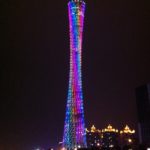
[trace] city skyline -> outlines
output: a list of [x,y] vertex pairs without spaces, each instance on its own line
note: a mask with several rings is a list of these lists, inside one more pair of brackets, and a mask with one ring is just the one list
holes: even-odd
[[[1,42],[1,69],[0,116],[1,122],[0,133],[0,149],[4,147],[8,148],[13,146],[15,150],[26,150],[36,146],[47,147],[55,146],[58,142],[62,140],[66,99],[68,84],[69,54],[68,19],[66,1],[50,1],[16,0],[8,5],[4,0],[2,13],[3,12],[1,32],[2,41]],[[87,1],[87,6],[84,32],[83,49],[83,81],[84,101],[86,128],[94,124],[101,129],[110,123],[114,126],[118,127],[127,124],[132,128],[136,128],[137,117],[135,99],[135,88],[150,82],[150,51],[149,36],[150,32],[149,25],[149,4],[145,1],[138,2],[134,0],[126,1]]]

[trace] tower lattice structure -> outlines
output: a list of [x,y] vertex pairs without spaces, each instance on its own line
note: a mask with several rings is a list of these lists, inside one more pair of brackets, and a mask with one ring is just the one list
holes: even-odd
[[82,148],[86,147],[86,134],[85,130],[84,113],[83,103],[82,82],[82,75],[81,71],[82,61],[81,63],[82,55],[82,41],[84,18],[85,6],[85,2],[82,0],[70,0],[68,4],[69,23],[70,35],[70,65],[69,82],[68,95],[67,100],[66,113],[64,129],[63,142],[63,147],[66,149],[71,149]]

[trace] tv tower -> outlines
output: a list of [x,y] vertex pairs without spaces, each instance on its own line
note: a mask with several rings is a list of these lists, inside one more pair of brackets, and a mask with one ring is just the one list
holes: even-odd
[[82,42],[84,18],[85,6],[85,2],[82,0],[70,0],[68,4],[69,23],[70,35],[70,65],[69,82],[68,95],[67,99],[66,114],[64,128],[63,141],[63,145],[64,149],[71,149],[84,148],[87,146],[86,141],[86,136],[84,118],[83,98],[82,87],[82,75],[81,71],[82,63],[81,58],[82,60]]

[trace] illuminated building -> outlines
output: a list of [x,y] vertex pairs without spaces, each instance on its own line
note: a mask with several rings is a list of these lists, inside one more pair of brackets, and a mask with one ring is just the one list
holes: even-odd
[[129,146],[134,147],[135,145],[135,130],[131,130],[127,124],[124,129],[120,131],[120,136],[119,140],[121,147],[125,146]]
[[87,141],[87,146],[88,148],[105,149],[119,149],[120,147],[124,148],[136,149],[137,145],[137,142],[135,136],[135,130],[131,130],[127,124],[123,130],[119,130],[114,128],[110,125],[107,126],[107,128],[101,130],[97,129],[94,125],[89,129],[90,130],[86,129]]
[[95,129],[97,128],[93,125],[90,130],[86,129],[87,144],[88,149],[89,148],[96,147],[100,147],[101,145],[101,131],[97,129]]
[[108,149],[114,148],[114,147],[118,146],[118,134],[119,136],[118,131],[119,133],[118,129],[114,129],[111,125],[108,125],[108,127],[104,129],[102,129],[102,147]]
[[69,84],[68,93],[66,111],[63,139],[63,144],[62,144],[64,149],[72,149],[83,148],[87,146],[86,141],[85,125],[84,120],[83,98],[82,87],[82,78],[81,69],[82,63],[81,65],[82,53],[82,37],[84,20],[85,4],[86,3],[82,0],[70,0],[68,4],[69,19],[70,39],[70,65]]
[[138,123],[138,130],[140,143],[147,144],[149,144],[150,146],[150,84],[149,84],[136,88],[136,97],[137,107]]
[[124,129],[125,130],[122,130],[121,129],[120,134],[134,134],[135,132],[135,130],[131,130],[127,124]]

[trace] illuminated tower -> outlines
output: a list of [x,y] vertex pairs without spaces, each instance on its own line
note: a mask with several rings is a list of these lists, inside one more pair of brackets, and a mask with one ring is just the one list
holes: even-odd
[[69,84],[68,93],[66,111],[66,115],[64,127],[63,143],[63,147],[66,149],[73,149],[86,147],[86,136],[84,120],[83,98],[82,87],[81,63],[82,53],[82,37],[84,20],[85,4],[86,3],[82,0],[70,0],[68,4],[69,21],[70,37],[70,65]]

